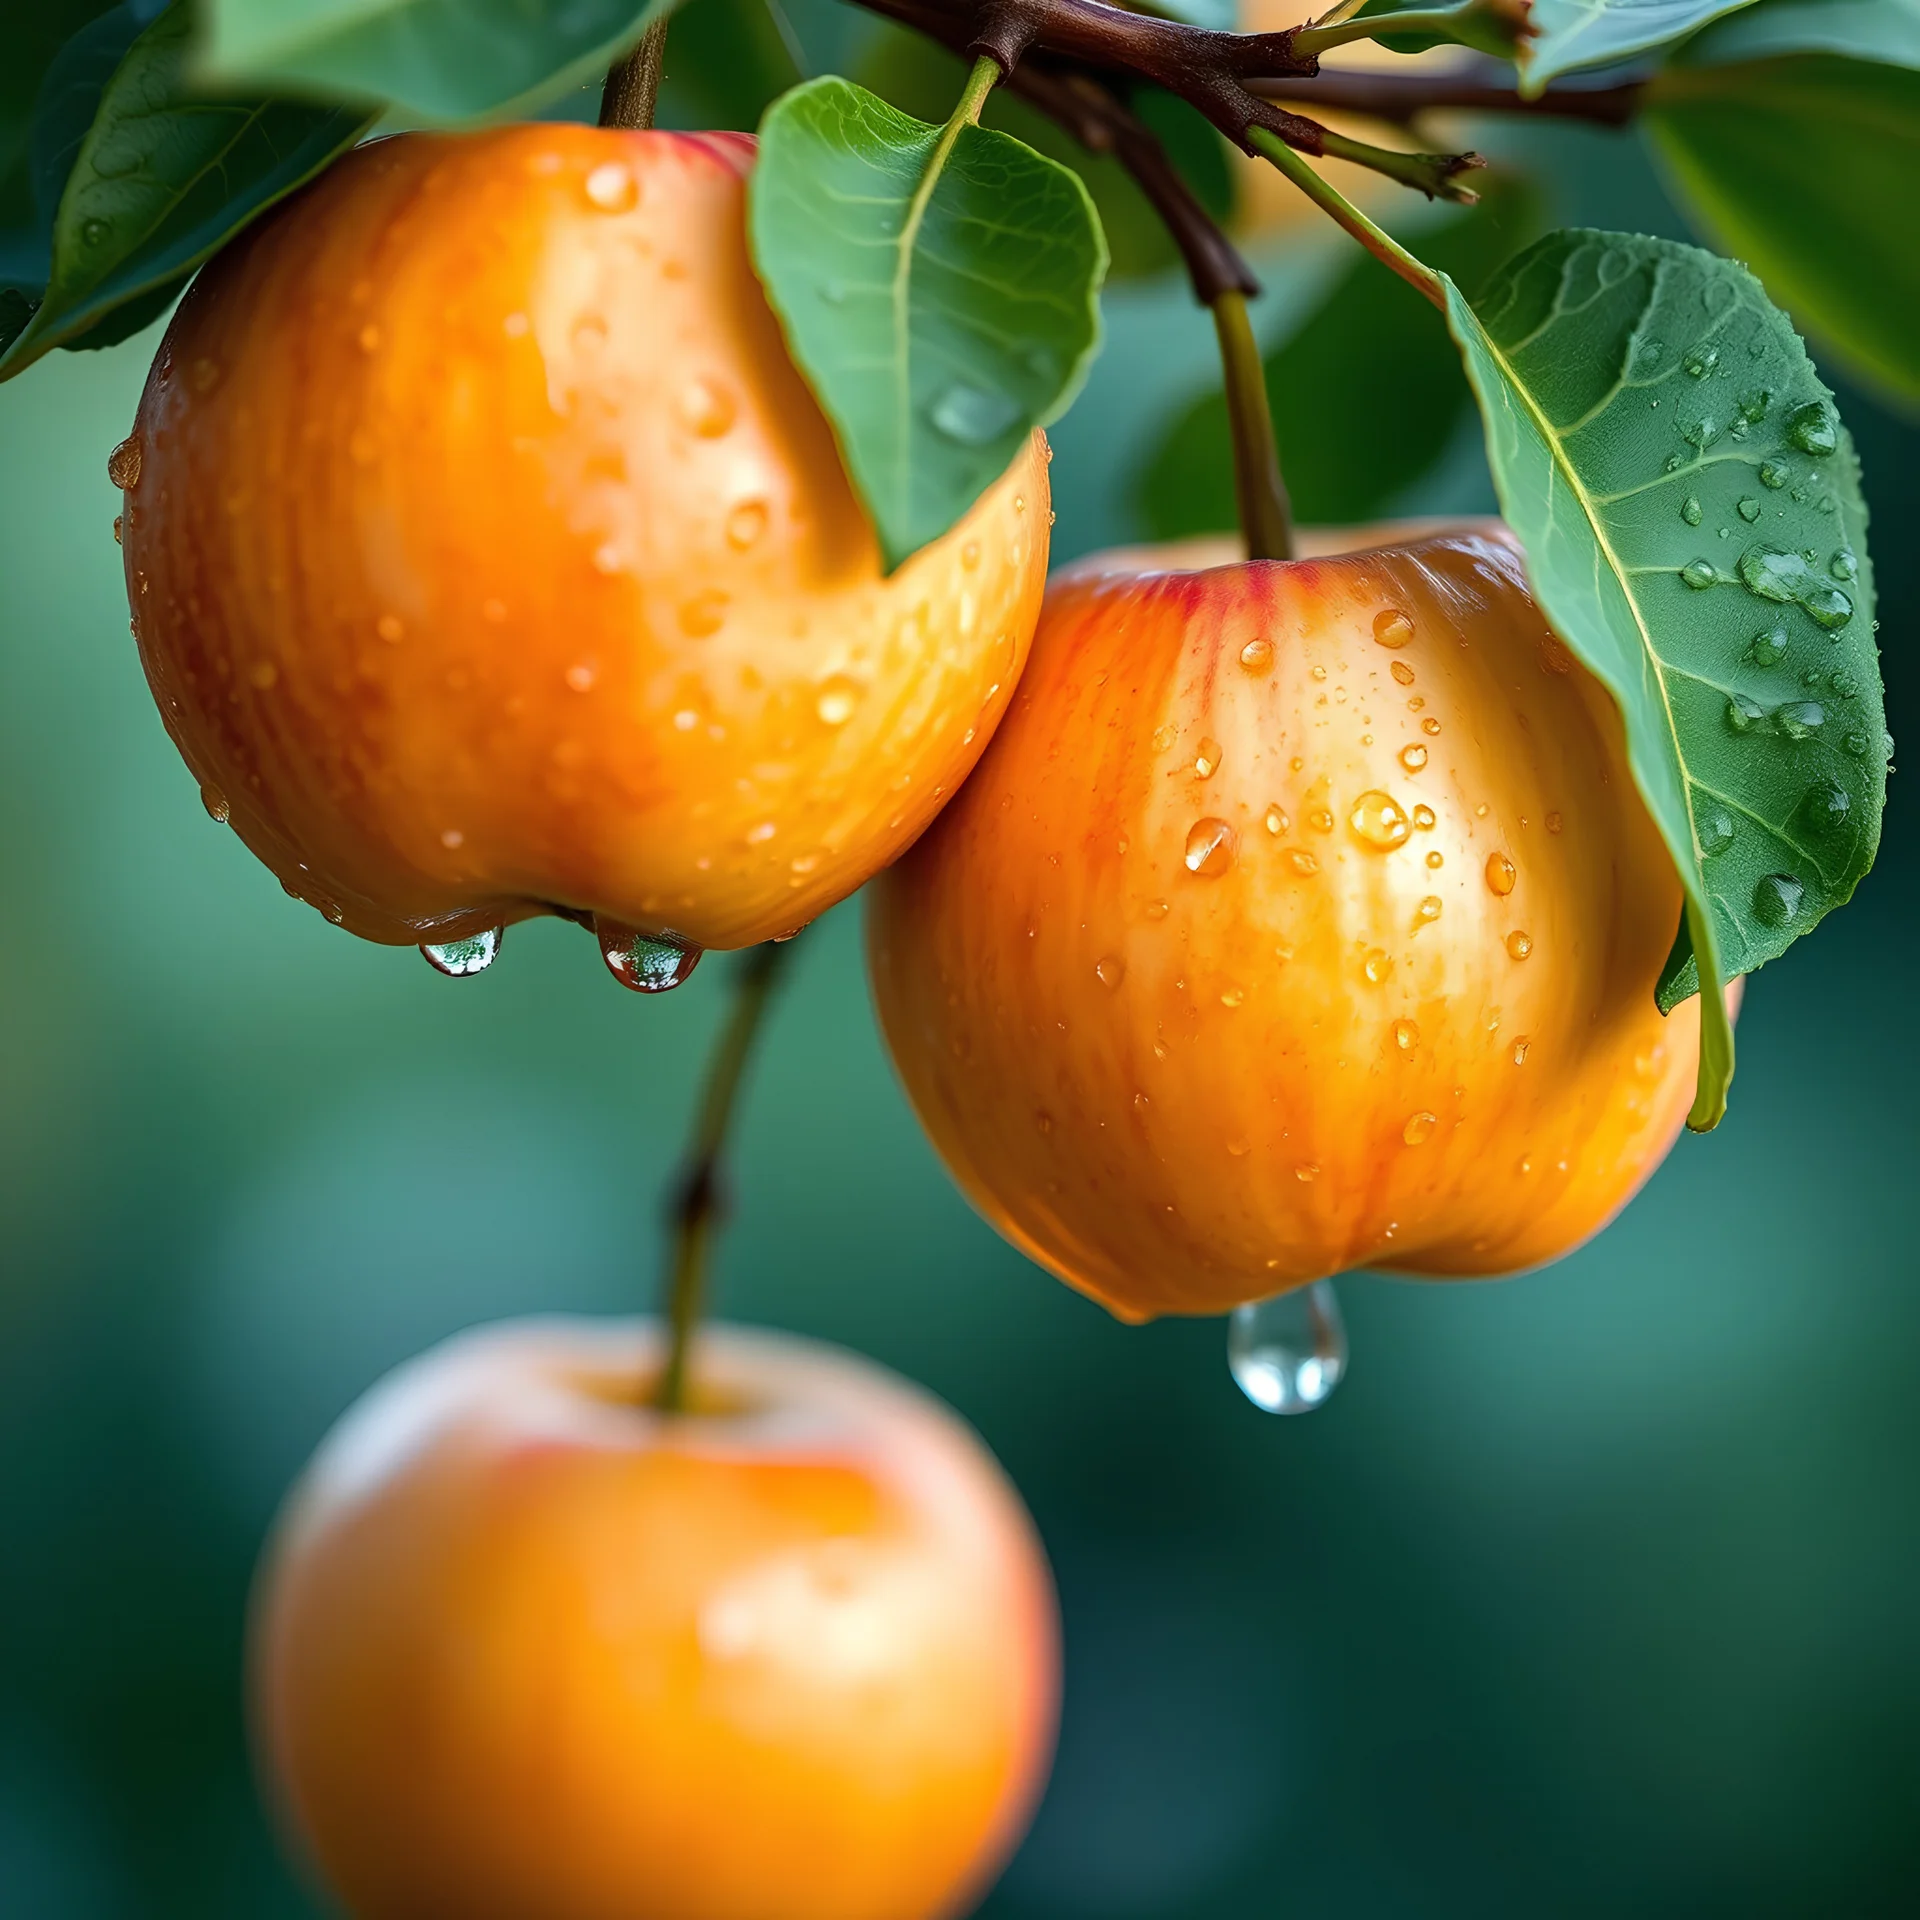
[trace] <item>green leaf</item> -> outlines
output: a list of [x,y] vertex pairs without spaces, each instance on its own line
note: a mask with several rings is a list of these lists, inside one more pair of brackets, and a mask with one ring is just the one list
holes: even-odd
[[[1117,158],[1092,154],[1048,117],[1002,87],[989,100],[981,124],[1000,129],[1079,174],[1092,197],[1110,251],[1110,276],[1117,279],[1146,277],[1178,268],[1181,258],[1160,217]],[[921,34],[884,24],[874,33],[856,74],[859,82],[903,111],[931,120],[942,117],[962,85],[967,70],[958,57]],[[1225,224],[1234,212],[1234,182],[1225,141],[1204,118],[1161,89],[1142,85],[1130,96],[1130,108],[1158,135],[1179,172],[1215,219]]]
[[67,42],[93,19],[113,9],[114,0],[22,0],[6,25],[5,60],[0,62],[0,232],[32,224],[34,212],[28,151],[36,97],[45,74]]
[[1920,0],[1769,0],[1714,24],[1689,41],[1675,54],[1676,63],[1691,66],[1747,62],[1806,52],[1821,52],[1891,65],[1920,67]]
[[1693,247],[1642,237],[1569,230],[1549,236],[1512,263],[1473,306],[1448,282],[1448,314],[1484,416],[1501,509],[1524,546],[1531,586],[1557,632],[1612,693],[1623,714],[1631,772],[1685,884],[1695,974],[1677,962],[1661,985],[1665,1010],[1704,978],[1700,1087],[1690,1124],[1711,1127],[1723,1111],[1734,1059],[1721,982],[1760,967],[1849,896],[1877,850],[1888,757],[1858,463],[1831,399],[1790,326],[1746,270]]
[[950,132],[911,118],[849,81],[826,77],[793,90],[768,113],[750,186],[749,230],[757,265],[794,355],[834,426],[849,474],[874,521],[888,570],[951,527],[1006,468],[1030,431],[1064,412],[1085,376],[1099,342],[1098,294],[1107,263],[1106,247],[1086,188],[1073,173],[1003,133],[962,123],[941,165],[937,154]]
[[1914,244],[1914,194],[1920,186],[1920,70],[1813,53],[1740,65],[1679,66],[1657,75],[1646,100],[1645,121],[1683,201],[1715,241],[1753,266],[1775,298],[1832,345],[1854,370],[1910,401],[1920,401],[1920,248]]
[[687,0],[675,16],[660,98],[659,124],[695,129],[755,130],[770,104],[805,79],[800,50],[778,0]]
[[[1458,356],[1424,300],[1403,282],[1362,257],[1264,365],[1268,397],[1294,513],[1302,523],[1353,523],[1375,517],[1433,466],[1445,451],[1472,399]],[[1150,537],[1164,539],[1231,529],[1236,519],[1230,432],[1224,394],[1217,386],[1175,423],[1144,471],[1140,500]],[[1538,196],[1517,176],[1495,174],[1485,179],[1481,202],[1422,238],[1424,258],[1475,289],[1539,230]]]
[[191,28],[184,6],[175,5],[142,33],[109,79],[68,175],[53,223],[50,276],[43,301],[0,357],[0,378],[10,377],[53,347],[77,344],[89,331],[130,306],[149,319],[165,305],[165,296],[258,213],[302,183],[356,138],[364,124],[359,114],[272,101],[203,98],[185,80]]
[[1536,36],[1520,57],[1520,91],[1530,98],[1538,95],[1552,78],[1576,69],[1609,63],[1674,42],[1717,17],[1752,4],[1752,0],[1533,0],[1531,16]]
[[646,26],[672,12],[678,0],[202,0],[207,33],[203,71],[224,84],[343,101],[390,105],[410,117],[442,123],[512,115],[581,84],[633,45]]

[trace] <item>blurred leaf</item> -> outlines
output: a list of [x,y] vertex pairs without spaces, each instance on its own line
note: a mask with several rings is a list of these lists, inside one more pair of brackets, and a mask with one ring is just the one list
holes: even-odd
[[[1002,130],[1080,175],[1094,201],[1109,248],[1111,274],[1117,278],[1145,277],[1177,267],[1181,259],[1161,220],[1117,159],[1092,154],[1048,117],[1002,87],[989,99],[981,124]],[[861,83],[904,111],[932,121],[942,120],[964,81],[965,63],[925,36],[888,25],[876,31],[857,72]],[[1234,186],[1226,145],[1213,127],[1186,105],[1158,88],[1140,87],[1131,96],[1132,110],[1157,134],[1189,186],[1217,220],[1226,221],[1232,214]]]
[[1533,0],[1531,18],[1537,34],[1519,60],[1522,94],[1537,96],[1551,79],[1569,71],[1604,64],[1670,44],[1717,17],[1752,4],[1752,0]]
[[204,73],[226,85],[368,104],[387,103],[406,114],[441,123],[508,115],[582,84],[632,46],[647,25],[671,12],[678,0],[565,0],[565,4],[542,4],[537,0],[204,0]]
[[[1457,352],[1427,303],[1402,282],[1363,255],[1291,337],[1265,361],[1269,401],[1294,513],[1304,523],[1350,523],[1375,517],[1440,459],[1472,400]],[[1177,421],[1144,473],[1141,505],[1151,538],[1162,539],[1231,529],[1236,516],[1228,419],[1223,394],[1217,387]],[[1468,287],[1476,287],[1540,229],[1538,197],[1517,175],[1489,177],[1479,204],[1423,238],[1424,256]]]
[[[302,183],[357,137],[364,123],[357,113],[269,101],[209,100],[190,91],[185,70],[191,29],[184,6],[175,5],[142,33],[107,79],[62,191],[51,234],[51,275],[37,310],[0,355],[0,380],[11,376],[53,347],[72,344],[116,314],[121,327],[93,344],[104,344],[156,315],[173,289],[258,213]],[[46,138],[46,153],[64,152],[73,99],[62,95]]]
[[1791,325],[1744,268],[1678,242],[1566,230],[1531,247],[1472,306],[1448,283],[1449,316],[1486,421],[1488,449],[1503,513],[1523,544],[1531,586],[1557,632],[1612,693],[1624,717],[1632,775],[1680,871],[1696,966],[1671,969],[1659,997],[1667,1009],[1704,981],[1701,1074],[1692,1124],[1711,1126],[1723,1110],[1734,1057],[1720,983],[1762,966],[1849,896],[1877,850],[1888,757],[1858,465],[1850,439]]
[[1823,52],[1887,64],[1920,67],[1920,0],[1766,0],[1717,22],[1686,43],[1675,58],[1688,66],[1755,61],[1790,53]]
[[1859,371],[1910,401],[1920,401],[1920,251],[1915,243],[1914,196],[1920,188],[1920,70],[1818,54],[1751,64],[1674,67],[1656,77],[1647,99],[1646,124],[1684,199],[1719,246],[1750,263],[1777,299]]
[[674,18],[661,90],[661,122],[693,128],[753,131],[773,101],[806,78],[799,49],[777,0],[687,0]]
[[1001,132],[963,125],[924,202],[920,198],[943,130],[912,118],[844,79],[826,78],[800,86],[768,112],[750,188],[750,233],[757,265],[794,355],[835,427],[850,476],[874,520],[888,570],[951,527],[1008,465],[1032,428],[1052,420],[1071,402],[1099,345],[1099,294],[1107,253],[1087,191],[1075,175]]
[[[46,72],[67,42],[93,19],[113,9],[113,0],[22,0],[4,26],[4,58],[0,58],[0,232],[31,223],[34,212],[28,151],[36,97]],[[149,16],[159,10],[155,0],[144,0]]]

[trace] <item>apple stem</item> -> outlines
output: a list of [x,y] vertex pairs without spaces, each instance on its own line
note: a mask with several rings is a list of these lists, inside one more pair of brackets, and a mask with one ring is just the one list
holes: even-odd
[[1292,556],[1291,508],[1279,465],[1263,362],[1248,314],[1245,295],[1236,289],[1220,291],[1210,302],[1219,342],[1233,454],[1237,508],[1250,560],[1289,560]]
[[646,29],[630,53],[610,68],[604,86],[598,120],[600,127],[639,130],[650,129],[654,123],[669,21],[663,17]]
[[723,1155],[742,1080],[774,989],[786,964],[794,936],[752,948],[736,966],[733,1004],[708,1066],[706,1081],[671,1218],[669,1281],[664,1309],[669,1328],[669,1348],[653,1402],[662,1413],[679,1413],[685,1406],[692,1340],[704,1308],[711,1244],[725,1214]]

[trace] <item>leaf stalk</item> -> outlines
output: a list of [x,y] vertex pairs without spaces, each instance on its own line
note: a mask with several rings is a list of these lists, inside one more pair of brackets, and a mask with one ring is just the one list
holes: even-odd
[[1262,359],[1249,317],[1244,293],[1225,289],[1211,303],[1219,343],[1233,455],[1237,509],[1250,560],[1284,560],[1293,558],[1290,504],[1281,475]]

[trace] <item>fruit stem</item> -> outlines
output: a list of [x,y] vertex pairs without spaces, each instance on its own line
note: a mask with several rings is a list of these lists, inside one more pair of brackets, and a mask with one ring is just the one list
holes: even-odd
[[669,21],[664,17],[648,26],[630,53],[609,69],[603,91],[598,120],[600,127],[639,130],[651,129],[654,122]]
[[1279,465],[1263,363],[1242,292],[1225,289],[1210,302],[1220,347],[1234,464],[1237,508],[1250,560],[1289,560],[1292,556],[1291,511]]
[[1253,128],[1248,136],[1257,150],[1378,259],[1445,313],[1446,295],[1442,277],[1409,253],[1343,196],[1277,136],[1262,128]]
[[670,1343],[653,1402],[664,1413],[678,1413],[684,1409],[692,1341],[704,1307],[711,1244],[725,1213],[722,1160],[739,1089],[771,996],[794,942],[792,938],[752,948],[736,966],[732,1007],[709,1063],[705,1085],[678,1188],[670,1229],[670,1274],[665,1307]]

